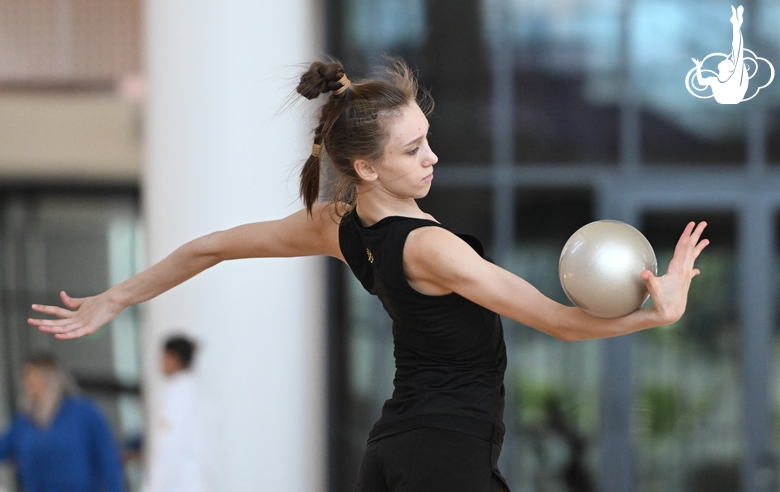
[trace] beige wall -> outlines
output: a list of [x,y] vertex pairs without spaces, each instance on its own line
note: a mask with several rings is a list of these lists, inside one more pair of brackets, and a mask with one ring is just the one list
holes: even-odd
[[111,94],[77,94],[13,93],[0,94],[0,180],[80,181],[121,182],[138,183],[142,150],[142,113],[140,104]]

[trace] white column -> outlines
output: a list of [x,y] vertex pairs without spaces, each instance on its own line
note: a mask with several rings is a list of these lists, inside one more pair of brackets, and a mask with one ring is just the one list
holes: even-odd
[[[145,135],[147,148],[142,190],[150,262],[156,262],[183,243],[198,236],[243,223],[280,218],[302,207],[297,199],[297,171],[310,146],[308,121],[302,120],[300,108],[280,112],[294,86],[300,63],[310,61],[320,50],[321,14],[318,0],[288,0],[277,2],[250,0],[147,0],[145,5],[148,100]],[[223,263],[150,302],[145,307],[145,372],[151,412],[155,411],[155,394],[161,380],[157,367],[160,340],[172,329],[182,327],[200,339],[202,350],[196,373],[217,411],[216,473],[219,491],[324,491],[325,425],[323,265],[320,259],[261,259]]]

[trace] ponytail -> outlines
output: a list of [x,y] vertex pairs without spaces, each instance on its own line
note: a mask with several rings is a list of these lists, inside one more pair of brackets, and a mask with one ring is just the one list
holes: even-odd
[[[331,98],[339,98],[348,89],[350,82],[346,76],[340,63],[334,62],[326,64],[321,62],[314,62],[302,76],[296,90],[300,94],[308,99],[314,99],[322,94],[332,92]],[[326,112],[322,111],[320,118],[320,123],[315,130],[314,141],[310,155],[302,168],[300,180],[300,195],[304,202],[307,212],[311,215],[311,209],[318,199],[320,190],[321,158],[323,147],[323,131],[326,126],[332,126],[332,122]]]
[[300,195],[303,200],[308,213],[311,214],[311,210],[318,198],[319,194],[321,167],[321,159],[320,155],[322,150],[321,137],[320,138],[320,143],[317,143],[317,137],[315,137],[315,142],[312,146],[312,151],[305,163],[302,169],[300,179]]

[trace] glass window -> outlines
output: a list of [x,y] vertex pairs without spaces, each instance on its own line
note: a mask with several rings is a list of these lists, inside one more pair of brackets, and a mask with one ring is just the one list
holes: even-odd
[[427,196],[419,202],[421,209],[430,214],[438,221],[457,233],[473,235],[479,239],[489,252],[491,248],[492,238],[492,222],[485,219],[492,216],[493,205],[491,190],[483,188],[450,188],[436,185],[434,177],[434,184]]
[[642,230],[655,249],[659,264],[659,273],[665,272],[680,234],[691,218],[708,221],[707,236],[712,243],[696,263],[704,273],[692,281],[686,315],[676,324],[639,333],[635,358],[635,391],[633,417],[638,445],[638,478],[640,491],[662,490],[722,491],[739,489],[738,467],[742,454],[742,399],[739,363],[740,336],[735,299],[735,217],[730,214],[696,213],[651,213],[644,215]]
[[353,0],[343,3],[343,29],[339,29],[332,43],[342,47],[338,53],[348,72],[368,72],[374,64],[380,64],[382,55],[397,55],[403,57],[418,73],[421,85],[431,90],[436,103],[435,113],[431,118],[431,144],[443,163],[487,164],[490,160],[491,142],[489,104],[490,79],[485,48],[479,29],[481,15],[479,0],[465,0],[458,2],[456,9],[448,0]]
[[[732,166],[747,171],[748,144],[761,141],[754,132],[767,131],[767,159],[780,165],[780,99],[763,90],[756,101],[724,106],[711,99],[698,99],[687,92],[684,77],[694,66],[691,59],[731,51],[730,3],[664,0],[467,1],[419,0],[392,22],[399,36],[378,36],[383,43],[414,62],[438,101],[430,139],[441,160],[436,173],[449,188],[436,187],[420,205],[452,229],[476,235],[485,243],[514,241],[501,255],[502,265],[529,281],[547,296],[569,305],[556,274],[562,245],[577,228],[596,218],[596,204],[608,204],[624,211],[643,210],[650,204],[665,204],[679,177],[663,164]],[[739,462],[756,449],[745,450],[741,365],[754,354],[738,355],[742,349],[735,291],[736,264],[758,260],[738,257],[735,213],[721,211],[731,197],[700,210],[702,196],[717,197],[723,192],[718,171],[703,172],[694,194],[683,190],[671,200],[682,214],[649,210],[637,220],[658,254],[660,272],[665,270],[684,225],[693,218],[710,222],[705,236],[713,240],[698,263],[705,273],[693,281],[685,317],[675,325],[634,334],[625,344],[635,348],[630,357],[618,357],[604,341],[566,343],[510,321],[505,326],[508,353],[506,422],[507,433],[500,466],[514,490],[597,490],[596,479],[638,490],[708,491],[739,489]],[[339,419],[360,411],[362,425],[369,425],[372,392],[386,389],[367,386],[368,375],[388,370],[388,360],[378,356],[377,347],[390,341],[369,330],[374,322],[369,300],[362,300],[342,278],[344,286],[335,296],[344,312],[361,313],[367,326],[359,329],[344,321],[334,336],[342,341],[339,354],[362,359],[344,365],[364,374],[341,378],[351,386],[338,395],[362,394],[360,401],[345,396]],[[762,0],[745,12],[746,47],[771,60],[780,47],[776,26],[780,9],[774,0]],[[652,188],[633,195],[637,177],[605,168],[637,153]],[[625,427],[599,422],[607,400],[621,400],[609,411],[626,421]],[[527,166],[498,174],[480,172],[490,162]],[[344,485],[332,490],[350,490],[357,468],[335,470]],[[626,452],[628,442],[631,454],[619,463],[602,463],[600,458]],[[562,165],[582,166],[562,183],[558,179]],[[767,191],[757,196],[746,194],[739,203],[778,198]],[[366,433],[349,424],[348,440],[363,439]],[[757,104],[767,112],[767,125],[753,117]],[[359,58],[370,52],[344,45],[346,54]],[[613,380],[610,376],[622,370],[633,377]],[[341,460],[347,447],[340,443],[334,459]],[[363,441],[351,447],[358,462]],[[745,172],[744,189],[755,185]],[[367,303],[362,307],[348,306],[346,301]],[[373,356],[380,367],[364,365]],[[369,44],[370,32],[356,46]],[[451,164],[465,168],[450,174]],[[463,179],[479,175],[479,183]],[[503,193],[511,185],[511,200]]]
[[[758,15],[755,20],[758,27],[756,31],[756,38],[762,51],[755,54],[768,59],[773,64],[775,71],[780,70],[780,59],[776,56],[780,51],[780,31],[776,28],[780,23],[780,4],[774,1],[763,0],[756,3]],[[776,89],[761,92],[762,99],[760,104],[766,109],[768,114],[767,130],[767,160],[772,164],[776,165],[780,164],[780,101]],[[772,84],[778,83],[777,74]]]
[[[508,365],[505,381],[507,392],[507,407],[505,411],[507,434],[502,452],[501,469],[513,490],[595,490],[598,461],[597,440],[599,425],[600,345],[598,341],[563,343],[548,335],[506,319],[505,325]],[[516,238],[506,268],[532,284],[544,294],[562,303],[570,305],[560,285],[558,274],[558,260],[562,248],[569,236],[592,219],[592,201],[588,190],[521,190],[515,194]]]
[[[762,0],[756,3],[757,10],[756,21],[758,28],[756,29],[757,55],[767,59],[773,64],[775,71],[775,79],[772,83],[773,86],[778,83],[777,72],[780,68],[780,60],[777,55],[780,51],[780,33],[776,27],[780,21],[780,4],[774,1]],[[769,161],[773,163],[780,163],[780,147],[777,142],[780,138],[780,102],[776,88],[775,90],[762,91],[761,105],[771,114],[769,135],[767,139],[770,147],[769,154]]]
[[486,34],[505,28],[512,43],[514,68],[512,81],[515,93],[515,158],[517,162],[534,162],[615,163],[618,159],[618,120],[621,92],[621,64],[620,19],[621,8],[619,0],[578,0],[562,2],[541,2],[526,0],[513,0],[508,3],[509,14],[502,15],[500,2],[484,1]]
[[[692,163],[740,164],[746,161],[745,131],[749,114],[746,105],[725,105],[716,103],[713,99],[698,99],[687,92],[684,77],[694,66],[692,58],[702,60],[711,53],[729,53],[731,49],[730,9],[727,3],[709,3],[669,0],[637,0],[633,6],[629,25],[632,80],[636,90],[636,102],[641,105],[642,160],[651,164],[677,163]],[[718,70],[715,57],[702,68]]]
[[68,193],[4,190],[0,204],[0,330],[0,363],[3,382],[0,386],[0,401],[9,403],[0,413],[2,429],[17,408],[20,394],[20,366],[26,356],[39,352],[52,353],[74,376],[81,389],[97,401],[120,440],[140,436],[142,429],[142,408],[140,397],[141,370],[139,316],[136,308],[127,309],[111,322],[112,326],[93,335],[64,343],[28,326],[26,319],[35,314],[29,309],[32,302],[61,305],[58,294],[62,289],[75,298],[98,293],[138,272],[143,264],[143,251],[137,200],[134,192],[104,193]]
[[774,254],[773,277],[774,281],[771,286],[772,290],[772,298],[774,301],[774,327],[771,353],[773,358],[772,371],[769,376],[770,386],[770,394],[768,399],[770,411],[773,418],[771,428],[772,436],[770,440],[770,445],[777,449],[778,443],[780,443],[780,421],[777,417],[780,413],[780,364],[777,362],[780,361],[780,210],[776,210],[775,213],[774,228],[775,226],[774,247]]
[[768,112],[766,133],[767,134],[766,141],[767,145],[766,152],[766,157],[769,164],[775,166],[780,165],[780,111],[776,110],[772,110]]

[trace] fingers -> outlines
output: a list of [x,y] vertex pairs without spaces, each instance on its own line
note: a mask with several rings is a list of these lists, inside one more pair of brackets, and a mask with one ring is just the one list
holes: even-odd
[[[56,334],[60,334],[70,332],[81,326],[80,322],[74,320],[75,313],[66,309],[55,306],[39,305],[32,305],[32,309],[38,312],[54,316],[60,319],[44,319],[28,318],[28,324],[35,326],[42,332]],[[71,300],[66,294],[62,293],[63,301],[66,299]]]
[[30,318],[27,320],[30,325],[45,329],[63,329],[73,324],[74,323],[72,319],[59,319],[55,320],[47,319],[38,319]]
[[644,281],[648,293],[653,300],[654,304],[658,302],[659,291],[660,287],[659,282],[661,282],[661,278],[655,276],[650,270],[646,270],[641,273],[641,277]]
[[709,244],[709,239],[701,239],[702,234],[708,223],[702,221],[698,224],[693,232],[690,237],[689,247],[691,247],[691,259],[692,261],[696,259],[704,248]]
[[59,340],[72,340],[75,338],[80,338],[89,335],[91,335],[97,331],[99,327],[95,327],[87,325],[64,333],[56,333],[53,337]]
[[703,232],[707,225],[707,223],[703,221],[697,224],[693,222],[688,223],[680,239],[680,242],[684,242],[687,240],[691,242],[695,245],[699,240]]
[[698,243],[694,249],[694,259],[698,257],[705,247],[710,244],[708,239],[703,239]]
[[690,243],[692,235],[696,232],[694,230],[695,223],[690,221],[686,226],[677,243],[675,247],[674,254],[674,259],[679,258],[686,255],[686,252],[689,248]]
[[[675,249],[675,254],[681,253],[689,249],[692,253],[697,248],[702,234],[707,225],[708,224],[702,220],[698,225],[694,222],[688,223],[679,239]],[[700,248],[702,249],[707,245],[706,244]]]
[[[78,312],[56,306],[35,304],[31,306],[34,311],[55,317],[55,319],[50,319],[28,318],[28,324],[37,327],[41,332],[53,334],[59,338],[68,335],[66,338],[75,338],[67,334],[74,333],[91,333],[95,331],[85,327],[85,321],[82,316],[78,316]],[[63,303],[68,307],[72,309],[77,310],[81,307],[85,299],[79,298],[72,298],[62,291],[60,297]]]
[[703,232],[707,225],[705,221],[698,224],[698,225],[691,235],[690,240],[689,247],[692,247],[691,254],[691,261],[695,260],[706,246],[710,244],[708,239],[700,239]]
[[94,330],[89,327],[84,327],[65,333],[59,333],[54,335],[56,339],[63,340],[68,340],[82,337],[93,333],[97,330]]
[[82,298],[73,298],[67,295],[64,290],[60,292],[60,297],[63,303],[68,307],[72,309],[78,309],[85,300]]
[[85,324],[82,322],[72,322],[65,325],[59,325],[39,324],[38,327],[39,331],[52,334],[58,339],[73,339],[92,334],[98,329],[89,324]]
[[35,311],[54,316],[63,319],[71,318],[74,314],[74,312],[57,306],[53,306],[33,304],[31,308]]
[[689,222],[686,226],[675,248],[674,254],[668,268],[667,273],[675,277],[680,276],[689,280],[701,272],[694,268],[694,263],[700,254],[710,243],[708,239],[700,239],[707,225],[705,221],[697,223],[693,222]]
[[645,283],[649,293],[653,296],[656,293],[657,283],[659,279],[652,271],[648,270],[644,270],[640,275],[640,276]]
[[75,318],[61,319],[43,319],[29,318],[27,321],[29,325],[37,327],[40,331],[54,333],[69,331],[83,325],[83,320],[73,319]]

